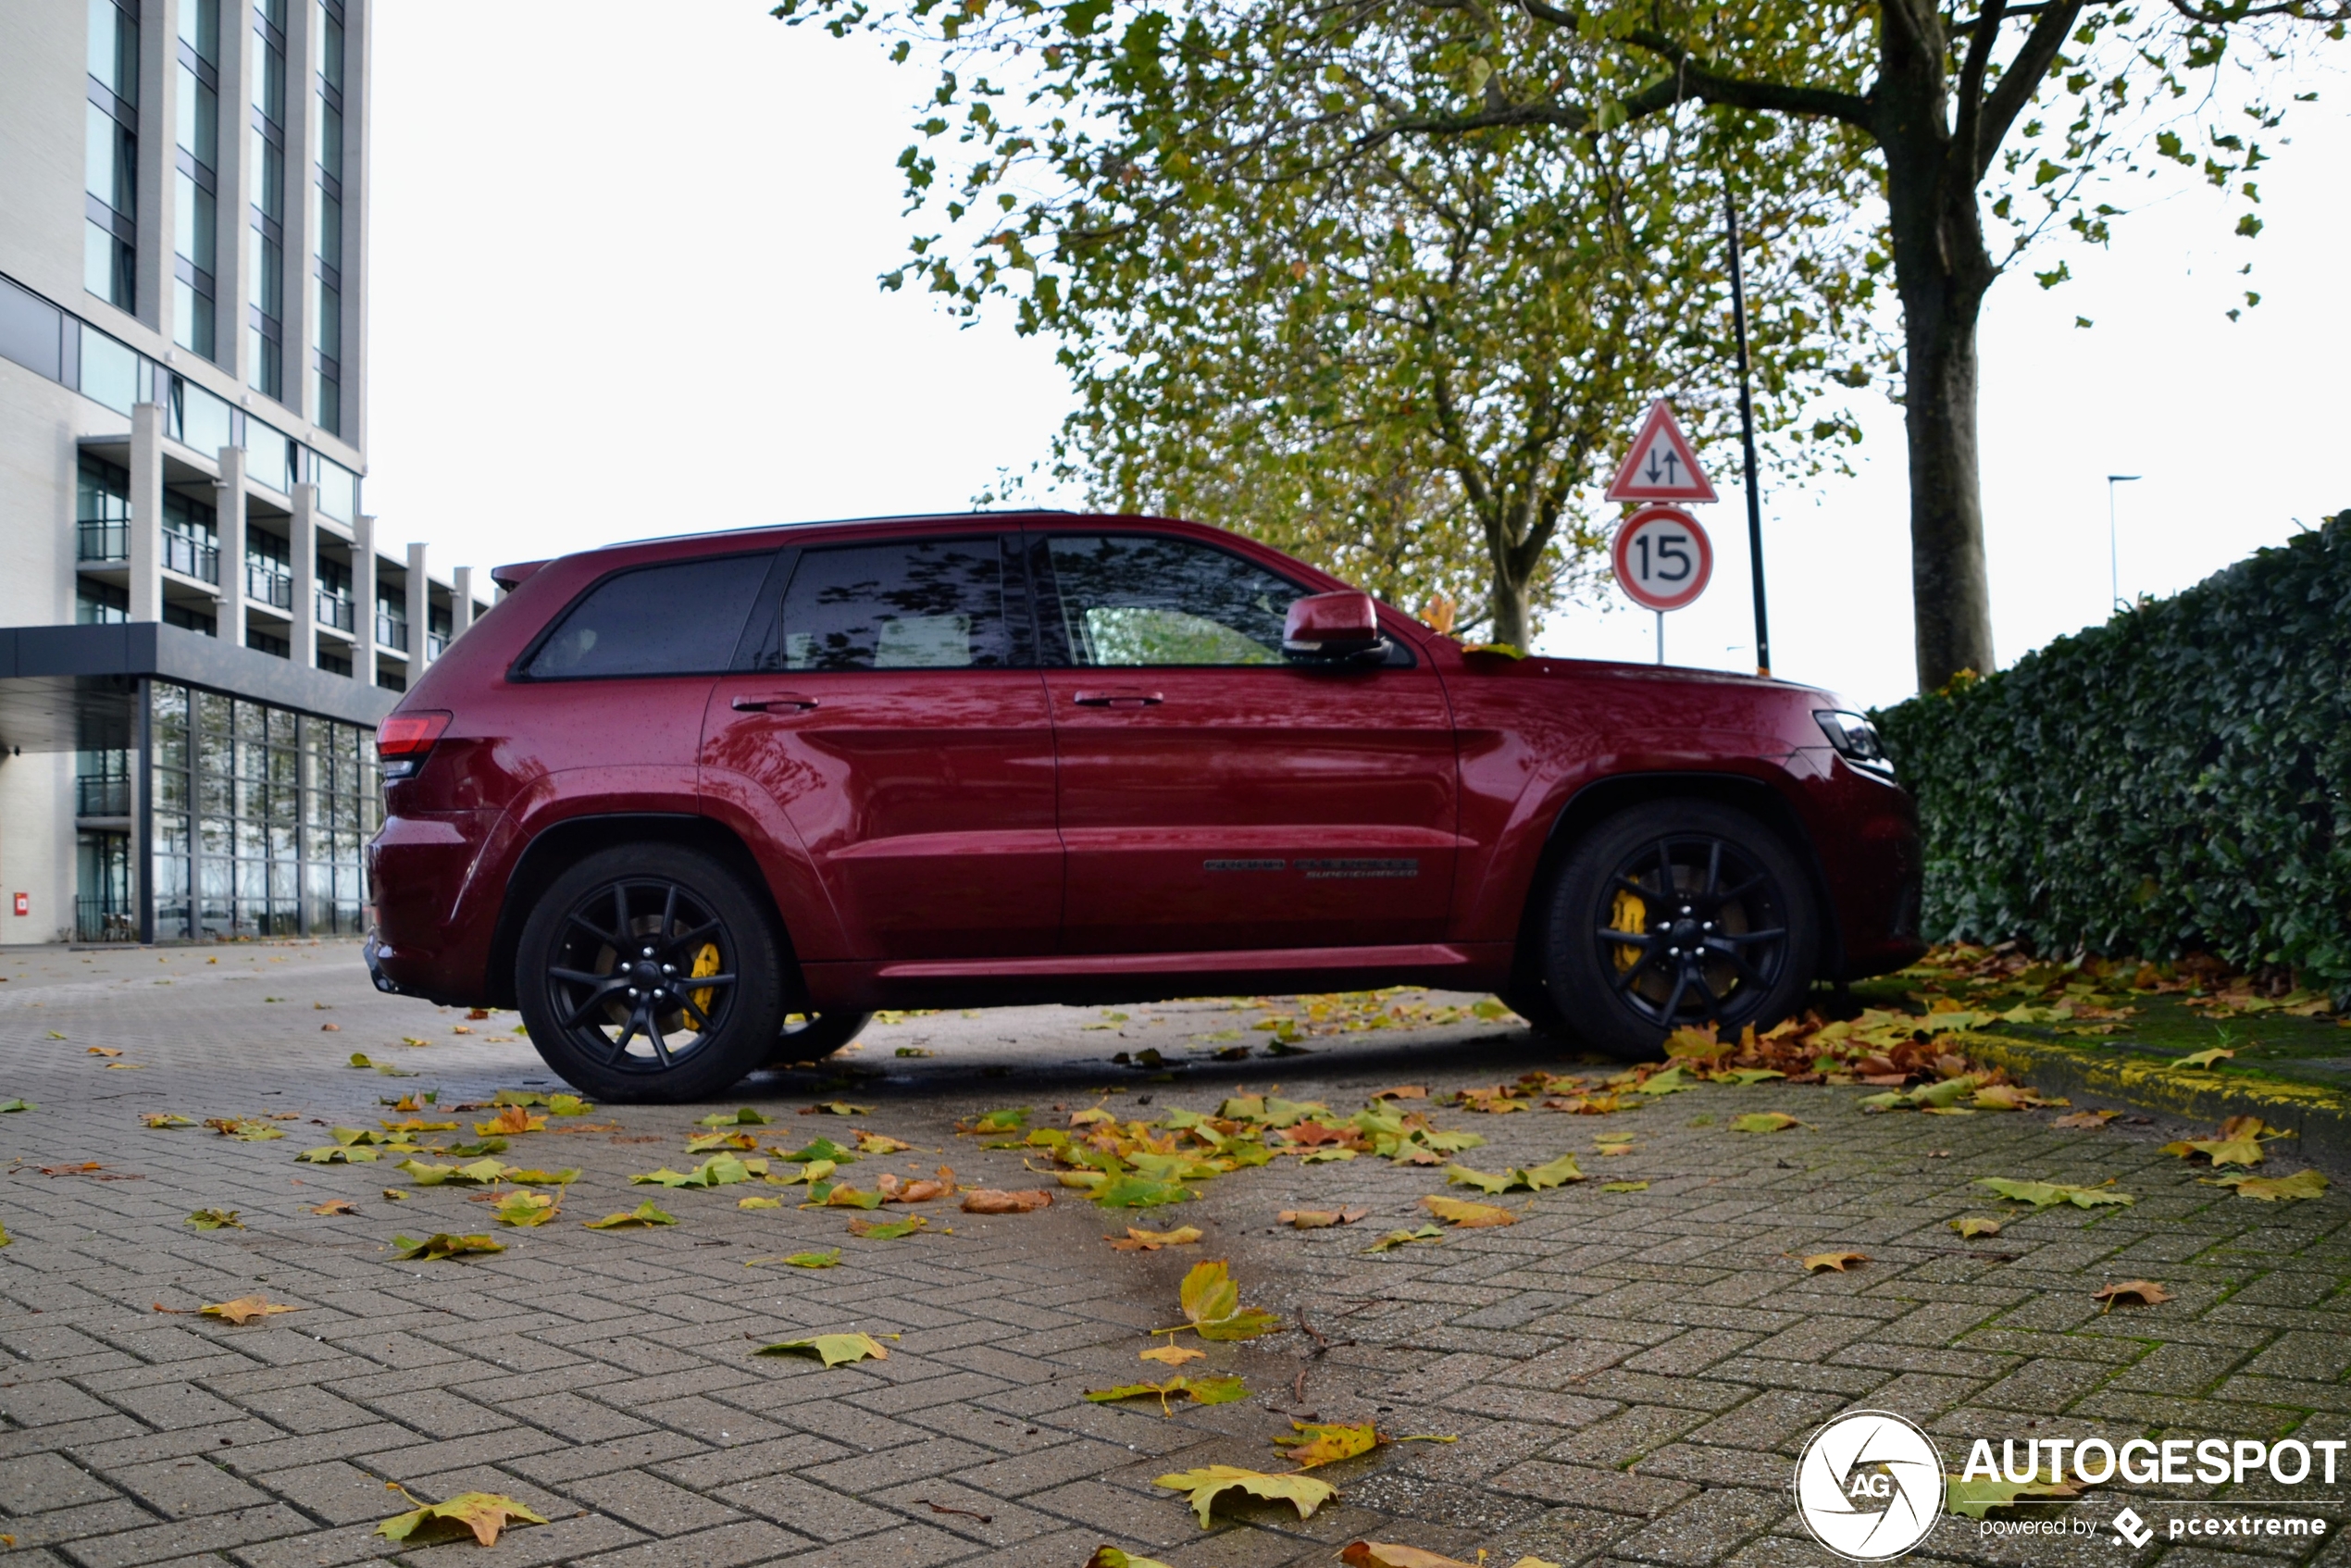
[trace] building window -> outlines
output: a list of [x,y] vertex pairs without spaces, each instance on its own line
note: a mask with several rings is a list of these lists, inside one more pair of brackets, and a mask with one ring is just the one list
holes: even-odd
[[315,421],[322,429],[341,434],[342,331],[344,68],[345,40],[342,0],[318,0],[315,27],[317,98],[314,146],[317,190],[312,211],[312,310],[316,336],[312,357]]
[[219,0],[181,0],[179,9],[175,243],[175,342],[209,360],[217,356],[215,294],[218,235]]
[[[348,634],[355,632],[356,618],[353,598],[350,568],[344,564],[321,555],[317,562],[317,619],[322,628]],[[328,667],[326,654],[320,654],[320,668]],[[347,666],[337,673],[349,674]]]
[[376,609],[376,628],[375,640],[379,645],[404,653],[409,652],[409,632],[404,599],[384,591],[379,591]]
[[83,577],[77,581],[76,624],[121,624],[128,621],[128,592],[124,587]]
[[218,584],[219,578],[216,509],[174,492],[166,492],[163,506],[163,565],[169,570],[207,582]]
[[163,607],[162,617],[164,624],[175,626],[209,637],[218,637],[217,617],[205,613],[198,605],[167,602]]
[[85,453],[79,458],[77,497],[77,560],[85,563],[116,563],[129,560],[131,506],[128,470]]
[[291,611],[292,580],[288,558],[286,540],[249,528],[246,537],[244,591],[248,599],[281,611]]
[[85,210],[85,285],[89,292],[127,312],[136,309],[135,280],[139,26],[134,4],[127,6],[115,0],[90,0]]
[[308,934],[357,934],[363,927],[361,846],[380,823],[380,794],[368,730],[159,681],[151,688],[153,825],[150,856],[158,940],[228,939]]
[[248,343],[251,384],[267,395],[284,402],[282,326],[284,315],[283,232],[286,191],[285,138],[287,68],[285,22],[286,0],[258,0],[254,8],[250,143],[254,193],[249,238]]
[[[136,919],[131,902],[131,840],[128,833],[83,830],[77,833],[77,872],[76,940],[82,941],[130,941],[137,940]],[[122,810],[98,815],[125,815],[128,811],[127,799]]]
[[353,673],[353,665],[351,659],[345,656],[323,651],[317,654],[317,667],[322,671],[349,678]]
[[291,659],[291,643],[289,639],[274,636],[257,628],[249,627],[246,635],[246,646],[250,649],[270,654],[282,659]]

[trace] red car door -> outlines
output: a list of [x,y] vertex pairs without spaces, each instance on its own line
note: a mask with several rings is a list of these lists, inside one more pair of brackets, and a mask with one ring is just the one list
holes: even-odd
[[790,551],[778,563],[765,629],[755,617],[747,671],[721,677],[711,698],[702,742],[704,790],[774,803],[804,849],[838,917],[846,951],[800,951],[803,960],[1036,956],[1052,952],[1061,919],[1063,854],[1055,826],[1052,734],[1040,675],[1030,652],[1032,630],[1017,536],[989,535],[890,540]]
[[1059,763],[1060,828],[1068,861],[1063,950],[1076,953],[1262,950],[1434,941],[1446,936],[1456,851],[1459,776],[1448,702],[1435,671],[1400,647],[1387,666],[1339,672],[1292,666],[1280,653],[1285,611],[1307,589],[1206,540],[1142,531],[1031,533],[1031,562]]

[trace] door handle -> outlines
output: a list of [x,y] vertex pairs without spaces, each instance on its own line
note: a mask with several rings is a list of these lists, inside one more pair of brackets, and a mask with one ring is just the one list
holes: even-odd
[[1130,688],[1119,688],[1103,691],[1079,691],[1074,693],[1073,701],[1077,705],[1102,707],[1139,707],[1162,704],[1163,701],[1163,693]]
[[817,708],[819,703],[817,699],[789,691],[766,691],[738,694],[731,699],[731,707],[738,712],[762,712],[777,709],[808,711]]

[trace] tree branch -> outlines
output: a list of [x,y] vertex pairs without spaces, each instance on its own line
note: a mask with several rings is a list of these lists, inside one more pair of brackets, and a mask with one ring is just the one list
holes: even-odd
[[1677,42],[1661,33],[1640,29],[1623,35],[1623,41],[1659,56],[1675,67],[1674,71],[1623,101],[1629,118],[1639,118],[1692,100],[1736,107],[1837,120],[1862,129],[1869,129],[1871,110],[1867,98],[1847,93],[1730,77],[1711,70]]
[[1989,173],[1996,150],[2054,63],[2084,7],[2084,0],[2068,0],[2063,4],[2042,12],[1997,85],[1984,101],[1972,157],[1974,180],[1980,180]]
[[1965,171],[1967,185],[1972,189],[1981,176],[1980,138],[1982,128],[1984,81],[2007,8],[2005,0],[1982,0],[1982,9],[1974,25],[1958,86],[1953,153]]
[[1354,149],[1361,152],[1370,151],[1399,135],[1409,133],[1451,135],[1497,127],[1548,125],[1577,132],[1592,130],[1592,117],[1584,109],[1549,101],[1539,101],[1523,104],[1505,104],[1468,115],[1407,117],[1370,130],[1354,140]]

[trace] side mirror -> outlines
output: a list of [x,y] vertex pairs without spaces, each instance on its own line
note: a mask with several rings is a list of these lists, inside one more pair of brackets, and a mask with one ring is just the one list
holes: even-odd
[[1294,600],[1288,607],[1283,642],[1283,653],[1294,662],[1325,665],[1375,663],[1386,659],[1388,644],[1379,628],[1375,607],[1370,594],[1350,591],[1310,595]]

